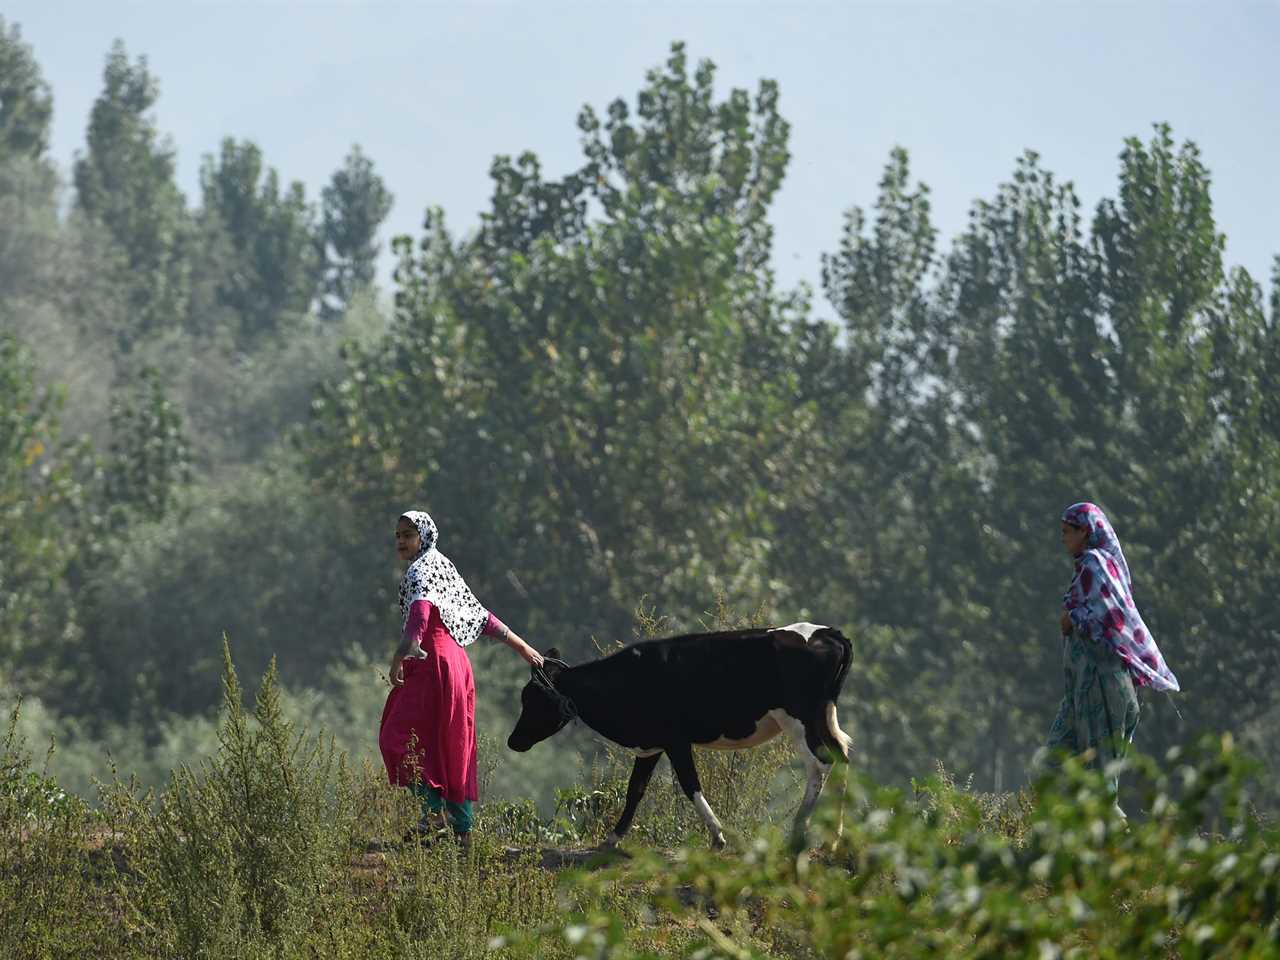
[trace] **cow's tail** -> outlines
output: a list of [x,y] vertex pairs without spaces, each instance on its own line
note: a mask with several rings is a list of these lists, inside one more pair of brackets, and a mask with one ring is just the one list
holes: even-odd
[[840,646],[841,657],[836,671],[829,686],[828,693],[822,708],[823,714],[818,725],[827,747],[847,763],[849,759],[852,743],[851,738],[839,727],[836,706],[842,687],[850,668],[852,655],[852,642],[838,630],[833,630],[834,638]]
[[822,706],[823,715],[817,725],[823,739],[834,757],[845,760],[844,781],[834,838],[830,849],[835,850],[843,834],[844,813],[848,800],[849,781],[852,777],[850,762],[852,740],[839,726],[836,706],[842,687],[850,668],[852,655],[852,643],[842,632],[833,629],[834,638],[840,647],[841,653],[839,664],[830,684],[827,696]]
[[836,711],[836,704],[832,701],[827,701],[824,706],[824,716],[820,728],[826,745],[838,759],[843,759],[847,764],[850,760],[850,754],[852,747],[852,739],[840,728]]

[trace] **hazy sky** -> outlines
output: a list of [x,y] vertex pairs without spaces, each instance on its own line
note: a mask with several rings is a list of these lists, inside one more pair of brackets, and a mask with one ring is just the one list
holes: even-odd
[[487,169],[494,154],[535,150],[548,176],[565,172],[580,161],[575,115],[584,102],[602,108],[619,94],[632,101],[646,70],[663,62],[672,40],[685,40],[690,58],[715,61],[722,90],[771,77],[780,83],[782,112],[792,125],[792,164],[773,211],[779,280],[818,284],[821,254],[837,247],[844,209],[873,203],[876,183],[892,145],[907,147],[916,176],[929,184],[944,243],[962,227],[973,200],[991,195],[1025,148],[1035,149],[1058,177],[1074,181],[1087,208],[1115,189],[1118,154],[1127,135],[1149,136],[1152,122],[1168,121],[1178,139],[1196,140],[1213,175],[1216,218],[1228,237],[1228,260],[1265,279],[1280,245],[1280,3],[1034,3],[683,2],[499,3],[244,2],[3,0],[0,13],[20,25],[55,93],[53,152],[65,169],[81,145],[111,40],[122,37],[131,56],[144,53],[161,84],[157,123],[177,144],[181,185],[194,203],[200,161],[226,135],[254,140],[285,179],[303,179],[313,199],[355,141],[371,156],[396,197],[387,233],[416,232],[426,206],[441,205],[455,231],[471,230],[490,195]]

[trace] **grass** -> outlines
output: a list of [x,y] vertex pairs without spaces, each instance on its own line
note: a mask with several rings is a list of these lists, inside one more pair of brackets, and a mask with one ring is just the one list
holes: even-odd
[[854,775],[845,798],[843,839],[833,838],[841,786],[834,777],[815,819],[815,846],[798,858],[788,852],[785,831],[800,795],[783,748],[699,757],[705,790],[729,830],[729,850],[710,852],[702,825],[668,777],[656,777],[621,854],[590,856],[621,808],[630,757],[607,752],[578,786],[560,791],[555,815],[543,819],[528,801],[483,804],[470,851],[448,841],[425,847],[397,842],[417,814],[409,797],[367,767],[352,770],[326,737],[296,728],[281,713],[274,667],[263,677],[252,711],[247,710],[228,652],[218,753],[198,766],[178,768],[163,789],[148,792],[118,778],[102,786],[94,807],[59,789],[16,739],[17,709],[11,716],[0,759],[0,956],[157,958],[448,957],[971,957],[1280,957],[1280,861],[1275,830],[1251,809],[1251,767],[1228,738],[1211,739],[1161,760],[1134,759],[1125,782],[1144,812],[1127,823],[1116,820],[1098,775],[1073,763],[1036,790],[1000,796],[976,794],[941,771],[901,792]]

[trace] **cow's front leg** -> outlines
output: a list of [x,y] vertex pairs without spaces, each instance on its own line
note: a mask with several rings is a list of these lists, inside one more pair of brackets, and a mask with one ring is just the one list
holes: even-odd
[[649,755],[636,757],[628,784],[625,807],[619,820],[611,833],[605,840],[605,847],[614,847],[628,831],[639,803],[644,794],[653,772],[661,756],[661,751]]
[[783,710],[773,710],[773,716],[792,742],[804,765],[806,773],[806,786],[804,795],[793,824],[791,843],[793,850],[800,852],[808,843],[808,822],[832,766],[822,761],[814,746],[820,740],[802,722]]
[[686,743],[673,747],[668,747],[666,752],[682,788],[686,795],[692,802],[709,829],[713,847],[718,850],[726,844],[722,826],[702,794],[690,744]]

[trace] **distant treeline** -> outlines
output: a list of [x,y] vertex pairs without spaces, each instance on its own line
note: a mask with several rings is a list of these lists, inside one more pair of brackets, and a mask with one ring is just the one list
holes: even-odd
[[[426,507],[441,525],[441,543],[483,600],[535,644],[584,656],[634,636],[637,614],[692,629],[720,602],[760,620],[838,623],[856,644],[843,704],[859,763],[884,778],[929,772],[937,758],[986,789],[1016,786],[1052,718],[1061,682],[1057,613],[1071,567],[1057,539],[1060,509],[1083,498],[1105,506],[1126,549],[1143,613],[1184,688],[1177,717],[1164,697],[1145,699],[1137,746],[1153,753],[1207,729],[1230,728],[1271,761],[1279,712],[1280,608],[1276,588],[1280,496],[1280,260],[1269,286],[1225,263],[1205,159],[1166,127],[1120,144],[1116,192],[1089,211],[1029,150],[944,247],[904,148],[891,153],[871,209],[851,208],[821,265],[823,299],[774,284],[769,210],[789,164],[789,129],[774,82],[718,96],[712,63],[691,64],[679,43],[635,95],[578,114],[581,166],[549,177],[532,153],[492,161],[493,199],[474,229],[455,235],[433,209],[420,238],[397,237],[394,309],[372,289],[379,231],[392,199],[369,159],[355,147],[316,201],[282,180],[254,144],[229,138],[203,162],[198,206],[176,188],[173,150],[150,117],[159,87],[144,62],[113,46],[69,185],[47,156],[51,94],[17,26],[0,23],[0,680],[84,741],[157,745],[189,719],[210,744],[223,630],[251,673],[277,654],[285,683],[310,690],[324,716],[375,717],[380,692],[370,666],[387,660],[397,625],[391,531],[401,509]],[[480,651],[481,728],[505,738],[519,663]],[[546,764],[506,775],[509,793],[546,785]]]

